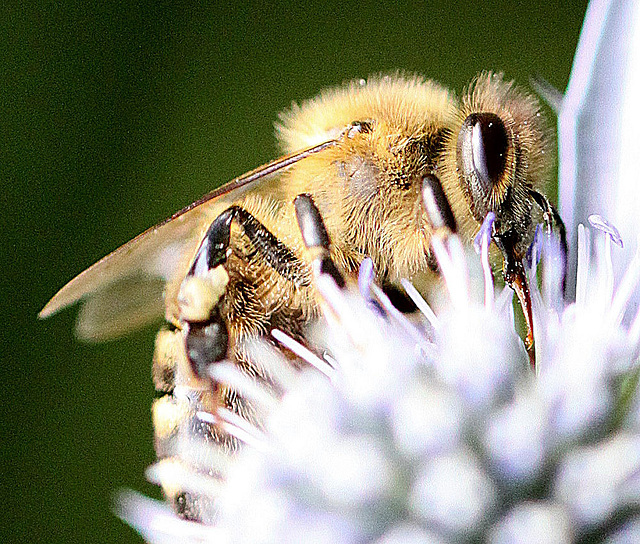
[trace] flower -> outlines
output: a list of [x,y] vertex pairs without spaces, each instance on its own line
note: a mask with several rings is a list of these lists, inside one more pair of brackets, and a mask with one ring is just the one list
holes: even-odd
[[[211,526],[182,520],[157,503],[129,493],[119,501],[119,513],[151,542],[279,543],[284,542],[371,543],[454,542],[640,542],[640,397],[636,394],[640,348],[640,315],[627,315],[628,302],[640,279],[640,256],[634,257],[622,281],[615,287],[610,266],[612,229],[593,232],[580,228],[577,301],[568,305],[561,296],[562,254],[554,237],[538,235],[530,268],[538,359],[537,375],[530,370],[523,344],[515,331],[510,289],[494,292],[489,266],[466,254],[456,236],[443,237],[434,245],[445,281],[442,294],[451,301],[436,313],[406,283],[407,291],[425,311],[423,320],[411,321],[396,311],[373,281],[368,261],[364,261],[358,287],[341,291],[329,277],[317,277],[326,312],[317,345],[332,355],[322,360],[279,332],[273,333],[310,364],[301,372],[293,374],[280,354],[257,344],[253,349],[273,377],[278,394],[261,391],[233,372],[215,372],[258,401],[265,413],[265,428],[260,430],[228,412],[218,415],[245,445],[229,467],[222,485],[209,489],[197,483],[216,509]],[[486,262],[489,239],[486,235],[479,249]],[[597,243],[591,253],[589,236]]]

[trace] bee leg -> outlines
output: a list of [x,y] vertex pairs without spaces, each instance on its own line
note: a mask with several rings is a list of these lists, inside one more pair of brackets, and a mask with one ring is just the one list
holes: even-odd
[[230,208],[220,214],[212,223],[198,251],[191,267],[180,288],[178,299],[180,318],[186,324],[185,349],[192,371],[198,378],[209,379],[208,372],[210,365],[226,358],[227,354],[229,338],[228,330],[220,311],[220,302],[229,280],[227,272],[221,265],[227,260],[230,238],[230,228],[236,212]]
[[185,321],[188,327],[186,338],[186,351],[194,373],[201,378],[206,378],[208,366],[226,358],[229,340],[228,330],[220,310],[220,304],[229,280],[224,266],[230,253],[231,225],[234,220],[241,227],[258,254],[277,272],[286,279],[300,285],[309,285],[304,275],[304,268],[296,255],[249,212],[240,206],[231,206],[217,217],[212,223],[198,251],[188,274],[181,287],[178,299],[181,320]]
[[[428,221],[433,231],[433,237],[443,239],[457,232],[457,224],[454,215],[439,178],[433,174],[426,174],[422,180],[422,201]],[[440,273],[440,266],[432,248],[427,256],[427,265],[430,270],[438,274]]]
[[456,220],[439,178],[433,174],[426,174],[422,181],[422,199],[427,217],[434,231],[434,235],[439,236],[445,236],[457,232],[457,227]]
[[566,233],[566,229],[563,221],[555,207],[551,203],[546,196],[536,191],[532,190],[530,192],[532,197],[542,210],[544,215],[544,220],[546,229],[550,233],[554,227],[557,229],[563,249],[566,254],[567,248]]
[[235,207],[230,207],[219,215],[211,224],[189,271],[188,275],[193,276],[204,276],[208,271],[227,261],[230,242],[230,232],[231,224],[234,219],[236,214]]
[[301,263],[297,256],[283,243],[277,238],[258,220],[251,213],[239,206],[231,206],[217,217],[211,225],[194,261],[189,273],[191,275],[201,275],[221,264],[225,263],[230,252],[230,230],[232,221],[236,221],[256,250],[273,269],[286,279],[293,281],[298,284],[304,283],[304,278],[301,272]]
[[207,371],[210,365],[226,358],[227,354],[229,336],[227,328],[220,311],[220,304],[229,279],[227,272],[222,266],[218,265],[204,275],[197,276],[193,275],[187,276],[181,286],[178,298],[180,318],[185,324],[185,350],[193,372],[199,378],[208,379]]
[[209,320],[205,322],[193,322],[189,323],[189,329],[185,339],[187,356],[195,375],[201,378],[208,378],[207,371],[211,364],[221,361],[226,358],[228,346],[228,332],[225,324],[219,312],[219,308],[216,306]]
[[330,239],[320,213],[310,195],[306,194],[302,194],[295,197],[294,204],[297,221],[305,244],[311,256],[316,275],[326,274],[330,276],[341,289],[345,286],[345,280],[333,261],[330,256]]
[[419,310],[413,301],[405,292],[395,285],[390,283],[383,283],[381,287],[384,293],[389,299],[392,305],[402,314],[411,314]]

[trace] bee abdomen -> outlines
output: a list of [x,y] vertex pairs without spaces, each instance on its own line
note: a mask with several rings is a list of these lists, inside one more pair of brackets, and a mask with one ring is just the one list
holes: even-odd
[[167,499],[177,513],[186,519],[209,523],[215,515],[215,501],[220,482],[224,477],[231,458],[238,448],[237,440],[225,432],[216,424],[214,415],[222,396],[214,381],[201,379],[194,374],[192,365],[188,360],[184,331],[163,329],[157,334],[153,366],[153,373],[156,389],[163,395],[155,400],[152,408],[156,453],[159,461],[150,469],[150,478],[161,485]]

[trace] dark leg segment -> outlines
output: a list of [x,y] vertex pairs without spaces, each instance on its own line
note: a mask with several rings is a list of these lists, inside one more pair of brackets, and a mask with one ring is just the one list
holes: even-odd
[[303,194],[296,197],[294,204],[297,221],[305,244],[311,255],[317,274],[326,274],[330,276],[341,289],[345,286],[345,281],[342,275],[335,265],[330,256],[330,239],[320,213],[310,195]]
[[392,305],[400,312],[404,314],[410,314],[416,312],[418,309],[413,301],[405,292],[405,291],[390,283],[383,283],[381,287],[384,293],[389,299]]
[[235,220],[241,226],[249,240],[253,245],[257,253],[261,255],[270,266],[286,279],[298,283],[303,282],[303,276],[300,271],[301,263],[294,253],[271,233],[266,227],[251,214],[240,206],[231,206],[217,217],[212,223],[192,265],[189,275],[200,275],[206,271],[226,262],[229,248],[231,223]]
[[447,229],[451,233],[457,232],[457,227],[454,215],[443,189],[440,181],[435,175],[429,174],[422,179],[422,199],[427,216],[435,232]]
[[228,340],[228,332],[225,324],[220,315],[218,305],[213,310],[209,321],[203,322],[189,323],[189,329],[186,339],[186,352],[193,371],[195,375],[201,378],[207,378],[207,368],[213,363],[223,360],[227,356]]

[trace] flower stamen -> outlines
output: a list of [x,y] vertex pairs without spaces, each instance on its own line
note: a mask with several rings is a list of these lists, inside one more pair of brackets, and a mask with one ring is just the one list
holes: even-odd
[[494,289],[493,276],[489,261],[489,246],[491,242],[491,234],[495,217],[495,212],[489,212],[485,218],[481,226],[479,231],[474,240],[474,248],[477,254],[481,255],[481,260],[484,279],[484,295],[485,307],[491,310],[494,300]]

